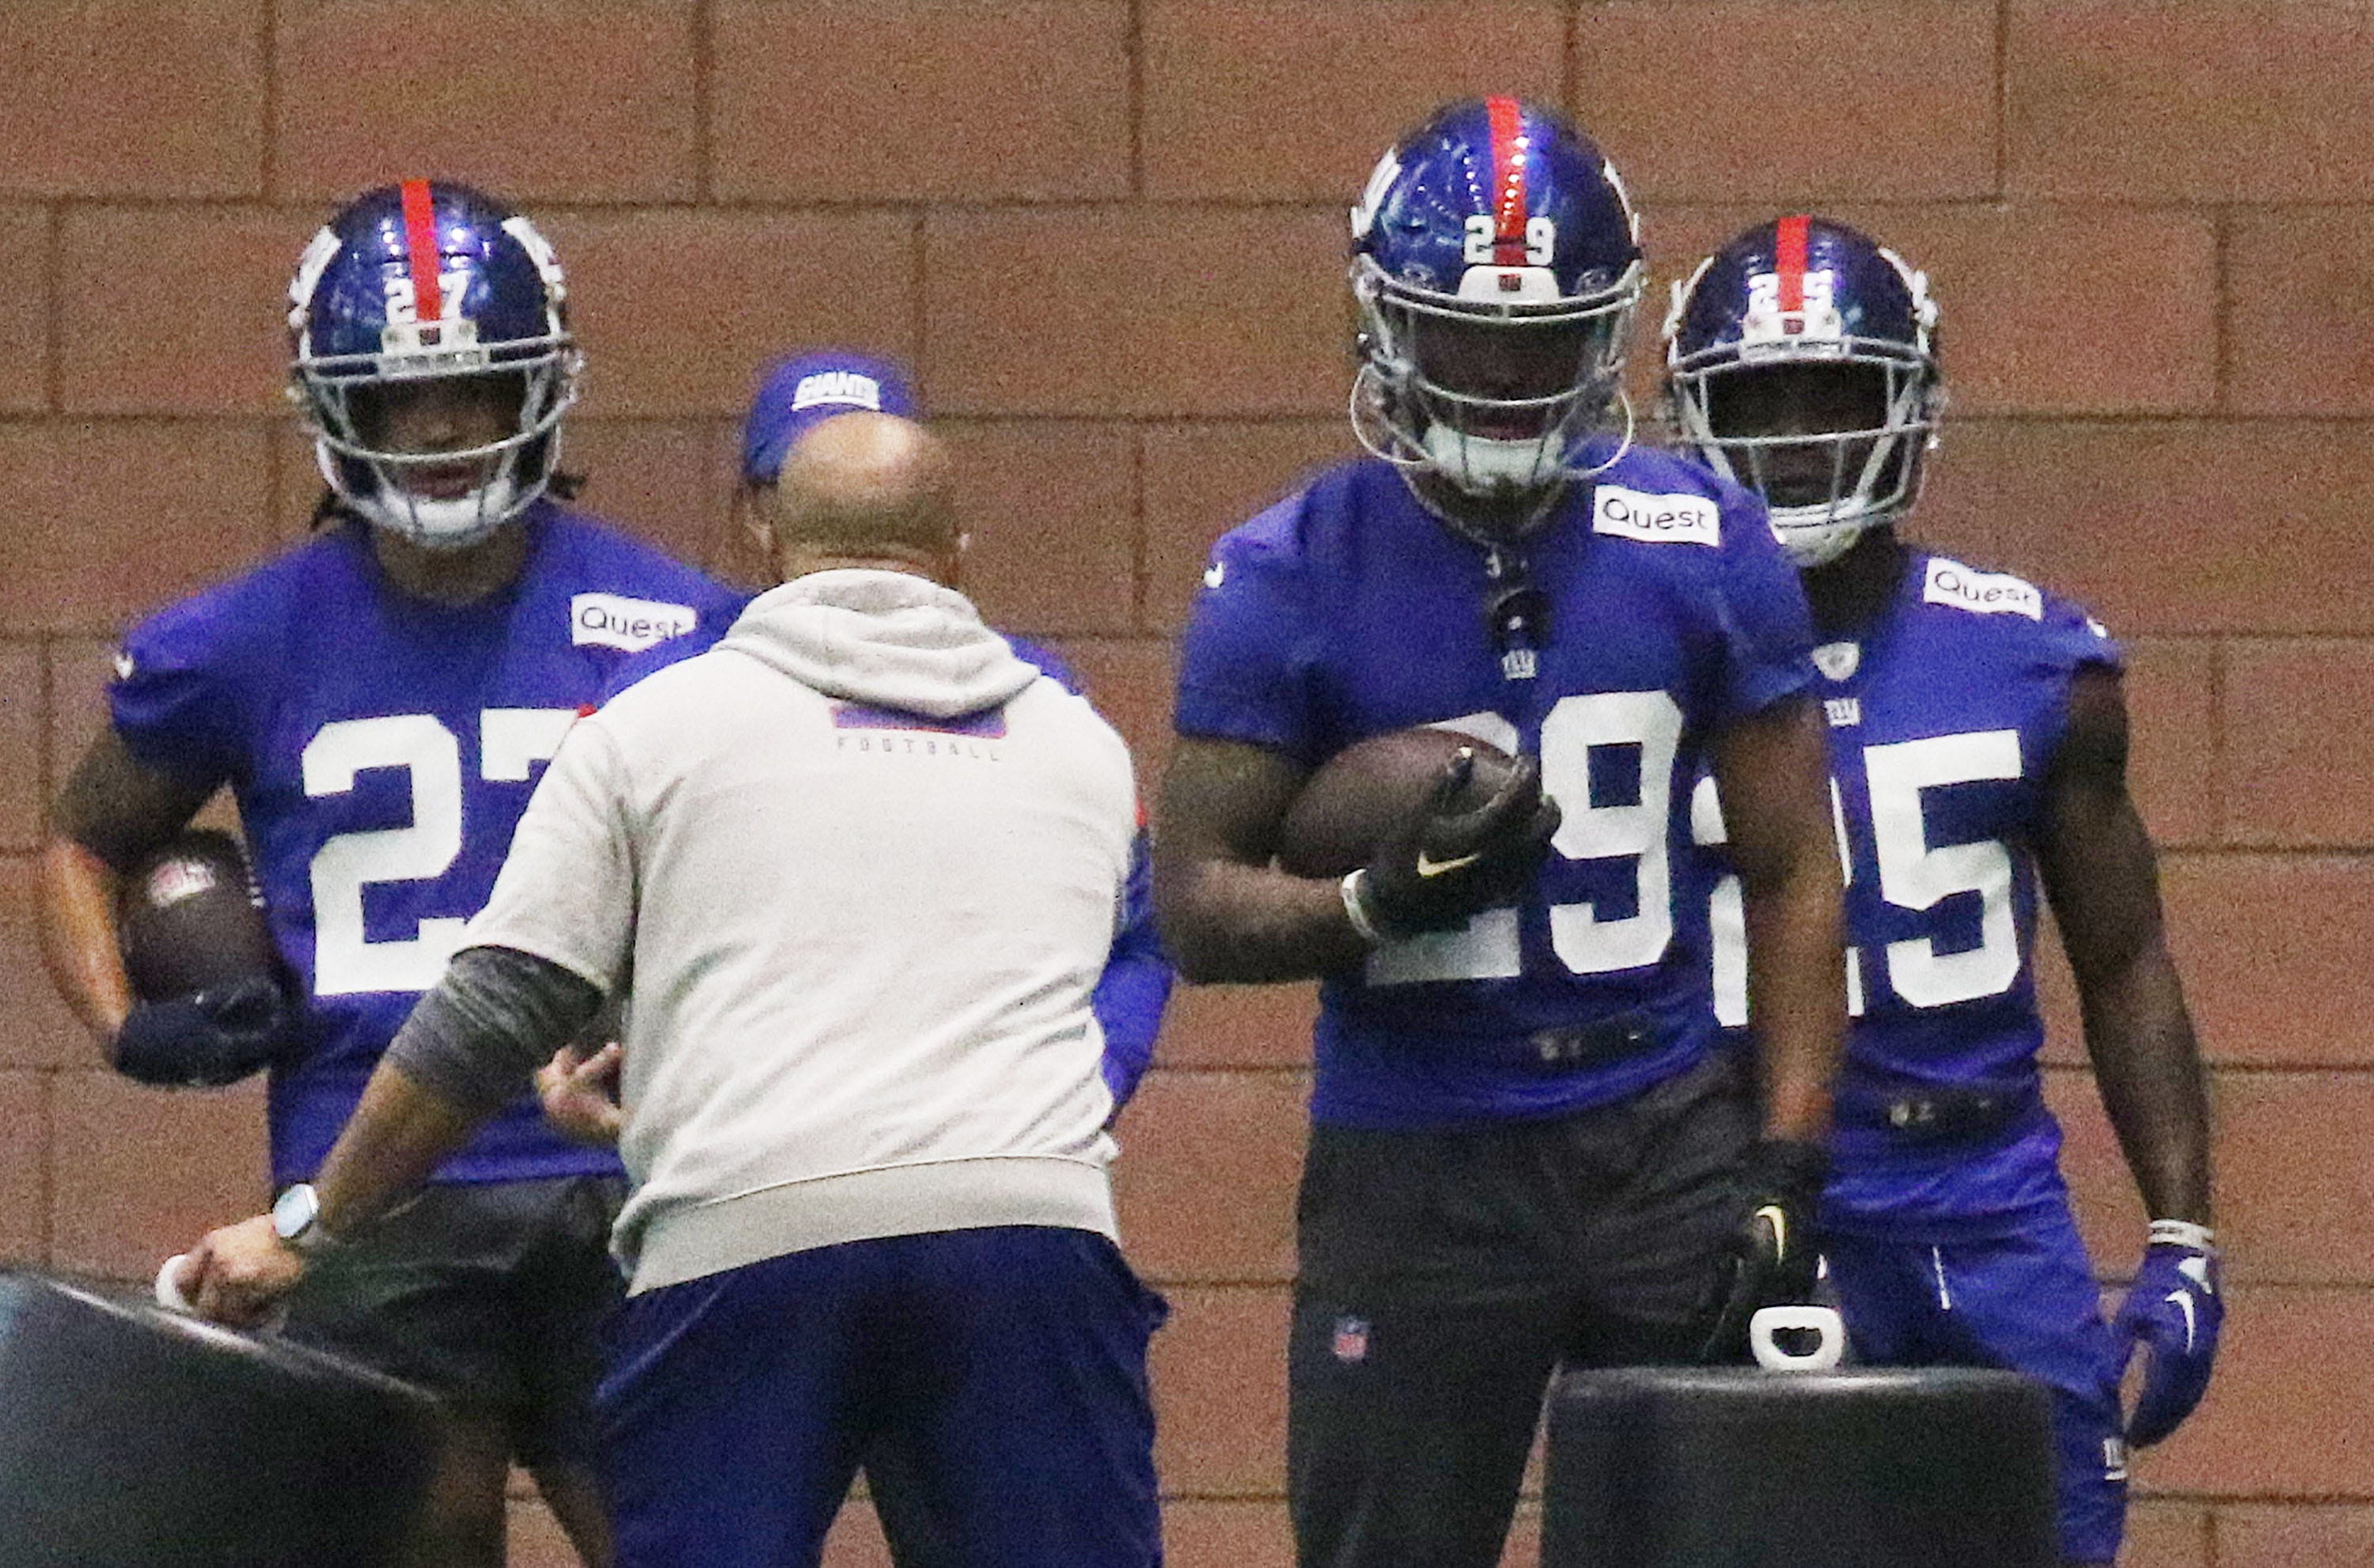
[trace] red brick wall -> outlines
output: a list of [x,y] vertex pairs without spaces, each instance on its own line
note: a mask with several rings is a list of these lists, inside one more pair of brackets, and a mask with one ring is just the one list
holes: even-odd
[[[1439,98],[1489,88],[1565,99],[1612,151],[1645,205],[1658,287],[1733,225],[1810,203],[1874,227],[1933,272],[1946,306],[1955,407],[1922,532],[2081,595],[2134,647],[2142,797],[2165,844],[2176,938],[2215,1071],[2235,1320],[2217,1392],[2193,1426],[2144,1460],[2132,1562],[2163,1568],[2345,1564],[2374,1558],[2374,1269],[2361,1238],[2374,1195],[2374,533],[2356,506],[2374,473],[2374,14],[2353,0],[9,0],[0,20],[0,1257],[126,1277],[260,1195],[256,1094],[161,1098],[100,1073],[38,972],[26,904],[40,802],[92,729],[109,637],[129,616],[296,537],[314,483],[279,414],[277,300],[300,241],[342,193],[413,171],[478,179],[543,217],[572,272],[593,370],[574,439],[597,506],[702,561],[735,564],[720,528],[736,410],[762,355],[824,339],[908,354],[968,463],[981,599],[1001,621],[1057,637],[1088,669],[1152,775],[1160,766],[1169,647],[1206,539],[1315,462],[1345,449],[1341,215],[1382,143]],[[1122,1179],[1133,1253],[1180,1308],[1158,1352],[1175,1562],[1280,1562],[1281,1342],[1307,1000],[1287,993],[1184,997],[1129,1133]],[[2065,1030],[2054,1059],[2089,1231],[2110,1270],[2128,1267],[2140,1235],[2134,1203]],[[548,1523],[522,1506],[523,1559],[553,1562]],[[844,1562],[877,1561],[858,1527]]]

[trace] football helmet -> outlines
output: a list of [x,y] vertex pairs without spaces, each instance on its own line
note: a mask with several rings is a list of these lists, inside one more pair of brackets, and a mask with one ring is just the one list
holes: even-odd
[[[1837,559],[1869,528],[1893,522],[1917,497],[1925,452],[1933,447],[1945,397],[1937,350],[1938,309],[1925,277],[1895,253],[1843,223],[1794,215],[1750,228],[1699,263],[1686,281],[1676,283],[1664,328],[1668,410],[1682,441],[1712,470],[1763,495],[1776,532],[1801,568]],[[1781,367],[1839,367],[1828,400],[1861,414],[1817,418],[1785,405],[1814,385],[1803,377],[1786,384],[1757,380]]]
[[[477,191],[452,182],[412,180],[370,192],[349,205],[315,236],[301,259],[289,291],[292,357],[289,393],[314,438],[319,468],[338,500],[370,522],[432,549],[460,548],[481,540],[543,494],[552,479],[561,416],[577,396],[582,357],[566,324],[564,280],[551,247],[527,219]],[[399,450],[381,429],[388,399],[410,384],[459,378],[474,383],[467,391],[516,407],[501,438],[455,450]]]
[[1623,185],[1598,148],[1554,110],[1505,96],[1451,103],[1383,155],[1351,216],[1351,284],[1358,309],[1360,365],[1352,397],[1352,424],[1366,450],[1405,471],[1429,472],[1471,496],[1541,493],[1545,502],[1567,479],[1598,471],[1614,458],[1584,467],[1584,444],[1622,395],[1620,380],[1629,326],[1646,278],[1635,216]]

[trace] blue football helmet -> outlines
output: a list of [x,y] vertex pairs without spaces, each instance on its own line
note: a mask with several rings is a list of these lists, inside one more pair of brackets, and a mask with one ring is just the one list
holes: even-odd
[[[1666,400],[1680,438],[1707,466],[1765,497],[1776,532],[1800,568],[1819,567],[1838,557],[1869,529],[1892,522],[1916,499],[1925,454],[1933,446],[1945,399],[1937,350],[1938,309],[1922,274],[1854,228],[1826,219],[1795,215],[1753,228],[1734,238],[1675,287],[1666,325]],[[1857,384],[1843,386],[1841,406],[1859,406],[1863,415],[1817,429],[1799,427],[1770,398],[1753,398],[1753,379],[1780,367],[1838,367]]]
[[1553,109],[1497,96],[1450,104],[1382,156],[1352,215],[1351,283],[1358,308],[1360,368],[1352,396],[1353,426],[1367,451],[1405,470],[1431,473],[1469,496],[1555,495],[1567,480],[1604,467],[1613,455],[1585,468],[1583,445],[1622,396],[1621,375],[1629,326],[1646,278],[1635,216],[1623,185],[1598,148]]
[[[429,548],[459,548],[483,539],[544,493],[553,476],[561,415],[577,396],[582,357],[566,326],[564,279],[552,249],[528,220],[482,193],[456,183],[415,180],[369,192],[349,205],[318,233],[304,252],[290,288],[291,395],[315,439],[317,462],[335,497],[369,521]],[[516,388],[516,419],[501,439],[459,451],[396,451],[377,433],[382,399],[404,384],[466,377],[502,401]]]

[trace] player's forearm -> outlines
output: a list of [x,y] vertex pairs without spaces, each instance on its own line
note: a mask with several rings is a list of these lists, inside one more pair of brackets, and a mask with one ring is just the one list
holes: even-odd
[[602,992],[560,965],[515,949],[480,944],[458,952],[437,985],[421,998],[390,1046],[383,1059],[413,1083],[448,1104],[488,1115],[519,1094],[559,1047],[578,1038],[601,1010]]
[[1765,1137],[1813,1141],[1826,1139],[1829,1129],[1831,1085],[1841,1058],[1846,1027],[1840,883],[1826,843],[1820,852],[1797,854],[1768,882],[1742,877],[1754,1025],[1763,1093]]
[[115,910],[120,878],[114,869],[92,850],[70,838],[53,835],[44,847],[41,867],[40,925],[43,959],[54,988],[75,1015],[103,1046],[113,1040],[131,1007],[132,998],[119,951]]
[[321,1206],[321,1226],[333,1236],[348,1237],[365,1228],[428,1178],[442,1162],[464,1144],[488,1113],[446,1100],[412,1080],[394,1063],[382,1059],[368,1083],[360,1102],[329,1153],[313,1183]]
[[1363,961],[1370,946],[1351,923],[1338,883],[1296,877],[1276,869],[1213,860],[1192,866],[1158,868],[1157,907],[1162,942],[1181,977],[1193,983],[1264,983],[1319,977],[1354,966]]
[[2150,1217],[2212,1224],[2210,1134],[2204,1076],[2195,1038],[2174,967],[2163,943],[2154,940],[2114,972],[2080,979],[2080,1003],[2086,1038],[2104,1103]]

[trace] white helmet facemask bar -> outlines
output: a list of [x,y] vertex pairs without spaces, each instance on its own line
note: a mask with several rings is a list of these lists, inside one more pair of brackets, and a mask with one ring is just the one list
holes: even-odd
[[[1488,284],[1524,271],[1540,276],[1514,279],[1532,298],[1501,305],[1480,290],[1452,295],[1417,288],[1387,276],[1370,256],[1356,257],[1352,279],[1366,348],[1352,394],[1352,424],[1364,450],[1404,471],[1428,471],[1471,493],[1555,488],[1567,480],[1601,473],[1630,446],[1633,412],[1620,387],[1624,356],[1645,272],[1638,261],[1610,288],[1576,299],[1559,299],[1545,269],[1470,268],[1470,276]],[[1588,327],[1580,338],[1572,383],[1554,393],[1526,398],[1494,398],[1447,386],[1422,372],[1414,339],[1424,320],[1501,327],[1513,332]],[[1595,463],[1581,463],[1582,449],[1611,406],[1622,404],[1625,433],[1617,450]],[[1475,427],[1499,423],[1534,426],[1535,433],[1512,439],[1480,435]]]
[[[381,352],[317,357],[300,340],[288,392],[315,443],[317,464],[334,493],[366,520],[429,548],[461,548],[483,539],[545,493],[554,467],[560,418],[578,398],[582,357],[570,335],[555,325],[541,336],[479,345],[475,321],[389,323]],[[364,439],[355,406],[356,394],[410,382],[494,376],[519,377],[523,386],[518,427],[498,440],[471,448],[429,452],[394,451]],[[482,480],[465,495],[442,499],[415,494],[407,475],[475,462],[484,465]],[[537,471],[523,482],[518,472],[523,453],[538,440],[550,443]],[[351,465],[360,465],[371,477],[369,490],[354,485]]]
[[[1891,522],[1917,500],[1924,451],[1934,445],[1944,400],[1929,358],[1889,340],[1849,338],[1801,344],[1778,351],[1722,345],[1675,362],[1667,377],[1673,414],[1681,439],[1709,468],[1766,498],[1774,529],[1799,567],[1816,567],[1834,559],[1871,527]],[[1711,408],[1716,383],[1727,377],[1796,365],[1854,365],[1875,369],[1884,377],[1884,414],[1876,427],[1768,436],[1733,436],[1717,432]],[[1809,500],[1774,496],[1770,455],[1805,448],[1826,449],[1830,471],[1825,494]]]

